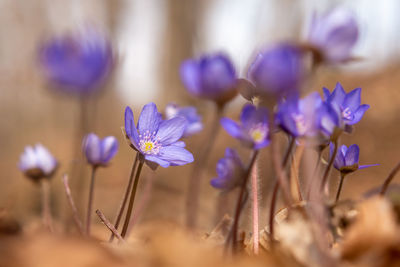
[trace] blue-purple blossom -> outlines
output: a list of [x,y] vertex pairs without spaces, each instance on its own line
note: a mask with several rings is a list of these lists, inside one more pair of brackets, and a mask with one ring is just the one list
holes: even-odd
[[366,104],[361,105],[361,88],[357,88],[348,93],[346,93],[340,83],[338,82],[335,88],[331,94],[327,88],[323,88],[324,96],[325,100],[333,105],[337,105],[340,109],[342,118],[345,124],[349,125],[353,125],[359,122],[363,116],[365,112],[369,109],[370,106]]
[[40,144],[36,144],[35,146],[26,146],[24,151],[20,158],[19,165],[19,169],[23,172],[29,177],[35,179],[39,179],[45,177],[50,177],[54,172],[57,166],[57,161],[53,156],[44,146]]
[[[379,165],[380,164],[364,165],[359,165],[359,149],[358,145],[354,144],[348,147],[347,148],[344,144],[338,149],[334,162],[334,167],[341,172],[346,173],[348,173],[353,172],[357,170]],[[334,149],[334,146],[331,142],[330,149],[330,157],[332,157]]]
[[322,104],[322,100],[318,92],[313,92],[304,98],[300,100],[297,94],[292,95],[285,100],[283,100],[279,103],[278,108],[276,115],[276,124],[282,129],[286,132],[294,137],[314,137],[318,134],[317,119],[317,114],[318,110]]
[[188,59],[183,62],[180,69],[180,76],[183,83],[187,90],[193,95],[215,101],[219,103],[224,103],[234,97],[237,93],[236,87],[237,79],[236,71],[230,59],[225,54],[217,54],[213,55],[205,55],[197,59]]
[[248,78],[260,93],[261,94],[273,94],[279,96],[286,95],[299,89],[303,76],[303,65],[302,54],[299,48],[293,45],[287,44],[281,44],[258,54],[248,71]]
[[325,61],[336,63],[344,61],[350,58],[351,52],[358,39],[358,26],[354,15],[351,11],[341,8],[336,8],[318,17],[314,16],[309,33],[308,42],[317,49],[318,49]]
[[213,187],[219,189],[223,191],[227,191],[231,190],[237,186],[239,186],[242,179],[243,179],[245,172],[245,167],[236,151],[228,147],[225,152],[225,157],[220,159],[217,164],[216,170],[218,177],[211,179],[210,183]]
[[97,31],[93,29],[85,29],[80,32],[76,32],[72,34],[68,34],[61,36],[57,36],[43,43],[39,52],[39,61],[49,82],[55,87],[71,93],[84,94],[90,93],[98,89],[110,74],[113,63],[113,55],[110,43],[106,38]]
[[220,122],[223,128],[233,137],[238,139],[248,146],[252,148],[257,150],[269,145],[270,141],[270,134],[268,122],[268,118],[269,114],[267,109],[263,107],[256,107],[251,104],[246,104],[243,108],[240,117],[240,124],[228,118],[222,118]]
[[194,161],[193,155],[184,148],[186,144],[182,141],[179,141],[183,134],[186,126],[186,120],[181,117],[177,117],[167,120],[163,120],[154,103],[149,103],[143,107],[136,127],[134,122],[133,111],[128,107],[126,107],[125,114],[125,130],[133,148],[139,152],[149,166],[154,169],[159,165],[163,167],[176,166],[184,165]]
[[165,115],[167,119],[171,119],[175,117],[181,117],[185,118],[187,123],[183,134],[183,137],[187,137],[197,133],[201,131],[203,129],[203,125],[201,121],[201,116],[198,115],[195,107],[189,106],[185,107],[181,107],[173,103],[171,103],[166,106],[165,111]]
[[95,133],[89,133],[85,138],[83,144],[83,150],[87,159],[88,163],[94,166],[106,166],[110,161],[114,157],[118,150],[118,143],[117,139],[113,136],[108,136],[102,139],[100,139]]
[[343,124],[342,119],[340,115],[340,111],[338,107],[328,102],[322,102],[318,109],[316,111],[317,127],[323,138],[328,140],[337,138],[338,129],[343,129]]

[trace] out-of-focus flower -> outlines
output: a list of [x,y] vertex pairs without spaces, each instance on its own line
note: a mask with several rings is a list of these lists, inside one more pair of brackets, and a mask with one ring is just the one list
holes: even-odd
[[186,144],[182,141],[179,141],[183,134],[186,126],[186,119],[181,117],[177,117],[167,120],[162,120],[162,116],[158,111],[156,105],[153,103],[149,103],[143,107],[142,111],[139,117],[138,123],[136,129],[132,110],[128,107],[126,107],[125,114],[125,131],[134,149],[138,151],[145,160],[148,166],[154,169],[159,165],[163,167],[176,166],[184,165],[194,161],[193,155],[184,148]]
[[311,26],[308,41],[311,45],[317,49],[322,56],[324,61],[336,63],[349,59],[352,50],[358,39],[358,26],[354,15],[351,11],[341,8],[336,8],[318,17],[314,16]]
[[328,102],[322,102],[320,106],[316,111],[317,119],[317,126],[322,136],[328,140],[335,140],[338,136],[342,130],[343,126],[342,120],[340,116],[340,111],[338,107]]
[[211,179],[210,183],[213,187],[219,189],[223,191],[227,191],[231,190],[240,184],[241,179],[243,179],[245,172],[245,168],[239,156],[236,151],[228,147],[225,152],[225,157],[220,159],[217,164],[216,170],[218,177]]
[[48,178],[52,176],[56,169],[57,165],[57,161],[53,156],[44,146],[40,144],[36,144],[34,147],[30,146],[25,147],[24,153],[20,156],[19,168],[27,177],[31,178],[36,181],[42,178]]
[[299,48],[293,45],[287,44],[281,44],[258,54],[248,71],[248,78],[260,93],[261,94],[271,94],[279,96],[287,95],[299,89],[303,76],[303,65],[302,54]]
[[317,92],[314,92],[302,99],[298,98],[297,94],[294,95],[283,101],[278,105],[278,109],[276,115],[276,124],[286,132],[295,137],[313,137],[317,135],[318,128],[316,123],[317,121],[317,112],[323,102],[320,96]]
[[325,100],[328,102],[338,106],[340,109],[342,118],[345,124],[349,125],[353,125],[359,122],[363,116],[366,111],[370,106],[366,104],[361,105],[361,88],[357,88],[348,93],[346,93],[340,83],[337,83],[335,88],[331,94],[327,88],[323,88],[324,96]]
[[252,147],[252,148],[257,150],[267,146],[270,142],[269,134],[270,134],[268,122],[268,110],[263,107],[256,107],[251,104],[247,104],[243,107],[240,118],[241,123],[240,124],[228,118],[221,118],[221,124],[226,131],[233,137],[238,139],[248,146]]
[[85,138],[83,144],[83,150],[88,162],[95,167],[100,166],[106,166],[113,157],[114,157],[118,150],[118,143],[117,139],[113,136],[109,136],[101,139],[94,133],[89,133]]
[[[358,145],[354,144],[348,147],[348,148],[344,145],[341,146],[336,155],[336,157],[333,164],[335,168],[341,172],[348,174],[357,170],[379,165],[380,164],[364,165],[359,165],[359,149]],[[332,157],[334,149],[334,145],[332,143],[330,146],[330,157]]]
[[86,29],[80,32],[54,37],[43,43],[39,52],[39,60],[41,65],[44,70],[45,75],[49,81],[54,87],[59,88],[67,92],[82,94],[87,94],[99,89],[110,73],[113,65],[113,55],[110,43],[103,35],[93,29]]
[[223,54],[217,54],[215,55],[205,55],[198,59],[189,59],[183,62],[180,69],[180,73],[181,79],[184,85],[189,92],[194,95],[200,97],[215,101],[220,104],[223,104],[235,97],[237,93],[236,85],[237,81],[237,76],[235,68],[229,58]]
[[171,103],[166,106],[165,111],[165,115],[167,119],[171,119],[175,117],[181,117],[185,118],[187,122],[183,135],[183,137],[187,137],[197,133],[201,131],[203,129],[203,125],[201,121],[201,117],[197,114],[197,111],[195,107],[189,106],[185,107],[181,107],[173,103]]

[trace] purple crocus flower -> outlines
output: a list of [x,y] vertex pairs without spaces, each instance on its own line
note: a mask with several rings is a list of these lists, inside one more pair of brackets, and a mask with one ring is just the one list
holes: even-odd
[[143,107],[136,128],[134,121],[133,112],[128,106],[125,111],[125,131],[134,149],[140,153],[142,157],[150,168],[154,169],[159,165],[163,167],[178,166],[193,162],[194,159],[192,154],[184,148],[186,144],[182,141],[179,141],[183,134],[186,126],[186,119],[181,117],[177,117],[167,120],[162,120],[162,116],[158,111],[156,105],[153,103],[149,103]]
[[167,119],[171,119],[175,117],[181,117],[185,118],[187,122],[183,135],[183,137],[187,137],[197,133],[201,131],[203,129],[203,125],[201,121],[201,117],[197,114],[197,111],[195,107],[189,106],[185,107],[181,107],[173,103],[171,103],[166,106],[165,111],[165,115]]
[[109,41],[98,32],[92,29],[86,29],[81,32],[77,32],[72,34],[54,37],[42,44],[39,56],[39,60],[47,78],[55,87],[71,93],[84,94],[90,93],[98,89],[109,75],[113,64],[113,53]]
[[219,160],[216,167],[216,171],[218,176],[210,181],[210,184],[215,188],[219,189],[223,191],[229,191],[236,187],[240,185],[241,178],[243,179],[245,172],[245,167],[236,151],[228,147],[225,152],[225,157]]
[[57,161],[53,156],[44,146],[40,144],[36,144],[34,147],[30,146],[25,147],[24,151],[20,158],[19,165],[19,169],[27,176],[35,180],[38,180],[45,177],[51,177],[55,171],[57,166]]
[[287,44],[281,44],[258,54],[248,71],[248,78],[260,93],[261,94],[273,94],[279,96],[287,95],[292,92],[294,92],[299,89],[303,74],[303,67],[302,54],[299,48],[293,45]]
[[325,61],[336,63],[349,59],[352,50],[358,39],[358,32],[359,32],[357,23],[353,13],[348,10],[340,8],[336,8],[319,17],[315,16],[313,18],[309,35],[308,40],[311,45],[318,49]]
[[[379,165],[380,164],[364,165],[359,165],[359,146],[355,144],[353,144],[347,148],[345,145],[342,145],[338,151],[335,159],[333,164],[336,169],[345,174],[353,172],[357,170]],[[330,149],[330,157],[332,157],[334,149],[334,146],[331,142]]]
[[88,162],[95,167],[100,166],[106,166],[113,157],[114,157],[118,150],[118,143],[117,139],[113,136],[108,136],[102,139],[100,139],[95,133],[89,133],[85,138],[83,144],[83,150]]
[[323,88],[324,96],[325,100],[328,102],[338,106],[340,108],[341,114],[343,120],[346,125],[353,125],[359,122],[363,116],[366,111],[370,106],[366,104],[361,105],[361,88],[357,88],[348,93],[346,93],[340,83],[338,82],[335,88],[331,94],[327,88]]
[[241,123],[238,123],[228,118],[222,118],[220,122],[223,128],[233,137],[238,139],[248,146],[253,148],[257,150],[269,145],[270,141],[269,136],[268,113],[269,114],[267,109],[263,107],[256,107],[251,104],[247,104],[243,107],[240,118]]
[[276,124],[282,129],[286,132],[294,137],[313,137],[317,135],[318,130],[316,122],[317,122],[317,112],[322,104],[322,100],[320,96],[317,92],[314,92],[305,97],[306,98],[301,99],[295,94],[282,101],[278,106],[278,109],[276,115]]
[[188,91],[195,96],[201,97],[215,101],[219,103],[224,103],[236,96],[237,92],[236,88],[237,78],[236,71],[230,59],[225,54],[217,54],[213,55],[205,55],[198,59],[189,59],[183,62],[180,69],[181,80]]

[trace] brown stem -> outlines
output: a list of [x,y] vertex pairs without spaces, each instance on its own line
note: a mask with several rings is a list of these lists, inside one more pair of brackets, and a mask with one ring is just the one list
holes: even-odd
[[[269,218],[269,229],[271,244],[274,238],[274,225],[273,220],[274,218],[277,199],[279,188],[282,187],[280,179],[276,179],[274,186],[272,195],[271,200]],[[281,169],[285,170],[288,162],[289,162],[290,155],[294,147],[295,143],[295,138],[292,138],[290,142],[286,151],[286,153],[283,160],[281,164]]]
[[45,178],[42,178],[40,184],[41,182],[41,187],[42,193],[41,191],[42,197],[42,218],[44,226],[51,232],[53,232],[52,219],[50,207],[50,187],[49,180]]
[[[137,153],[133,164],[127,186],[116,217],[114,224],[115,229],[118,229],[122,216],[124,212],[129,195],[130,194],[133,183],[133,179],[136,167],[137,167],[139,156],[139,154]],[[109,237],[109,242],[112,242],[114,238],[114,235],[112,231],[110,238]]]
[[252,200],[253,200],[252,204],[252,209],[253,235],[253,251],[256,256],[259,252],[259,214],[258,193],[258,179],[257,162],[255,162],[254,166],[253,166],[251,174],[252,180]]
[[203,174],[206,169],[206,165],[211,151],[217,138],[218,133],[220,128],[220,120],[223,114],[223,106],[217,105],[217,111],[214,118],[210,131],[202,151],[197,158],[197,162],[194,166],[189,180],[188,187],[186,202],[186,225],[189,229],[193,229],[196,227],[198,211],[198,202],[200,191],[201,181]]
[[139,159],[139,163],[138,168],[136,172],[134,184],[132,188],[131,194],[126,216],[121,235],[124,239],[126,236],[130,220],[133,208],[133,206],[137,189],[138,184],[142,168],[144,163],[144,159]]
[[95,175],[97,167],[93,165],[92,170],[91,179],[89,191],[88,206],[87,210],[86,225],[86,234],[89,235],[90,235],[91,218],[92,214],[92,210],[94,194]]
[[311,194],[315,180],[316,180],[317,175],[321,161],[322,157],[323,149],[319,149],[321,150],[318,150],[318,156],[316,164],[314,170],[312,174],[311,179],[308,183],[308,190],[306,199],[309,200],[310,200]]
[[333,154],[332,154],[327,167],[326,167],[322,180],[320,188],[321,193],[325,187],[326,184],[329,176],[330,171],[337,154],[338,148],[338,139],[335,139],[333,142],[334,146],[334,150]]
[[385,180],[381,188],[380,193],[381,196],[384,196],[387,190],[389,185],[397,173],[400,169],[400,161],[392,170],[388,176]]
[[255,162],[259,151],[255,150],[252,155],[251,158],[249,165],[245,173],[241,187],[240,193],[239,196],[236,207],[235,215],[232,230],[232,250],[234,254],[236,252],[237,238],[238,226],[241,213],[242,209],[242,201],[244,197],[246,189],[247,182],[254,164]]
[[70,206],[72,213],[73,218],[76,226],[80,233],[80,234],[84,235],[84,232],[82,223],[80,219],[79,218],[78,212],[74,201],[72,196],[68,180],[68,175],[66,174],[64,174],[62,178],[68,202]]
[[111,223],[104,215],[101,211],[97,209],[96,212],[100,219],[107,228],[112,232],[114,236],[116,236],[119,241],[124,242],[125,242],[121,236],[115,228]]
[[344,179],[346,174],[345,174],[342,172],[340,172],[340,180],[338,188],[335,199],[335,206],[337,202],[338,202],[342,188]]

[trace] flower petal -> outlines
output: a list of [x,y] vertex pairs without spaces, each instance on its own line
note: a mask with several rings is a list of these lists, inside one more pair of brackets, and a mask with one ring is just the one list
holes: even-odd
[[[162,167],[166,168],[170,166],[170,163],[167,161],[161,159],[155,156],[147,155],[146,154],[145,159],[146,161],[150,161],[156,163]],[[153,164],[149,164],[147,163],[150,168],[154,170],[156,168]]]
[[361,88],[356,88],[347,94],[342,105],[343,108],[347,108],[347,107],[353,112],[355,112],[359,107],[361,103]]
[[242,138],[243,136],[242,132],[242,128],[234,121],[228,118],[222,118],[220,121],[221,125],[229,134],[235,138]]
[[332,103],[332,102],[337,104],[337,105],[341,106],[344,101],[345,97],[346,97],[346,93],[343,88],[341,84],[338,81],[336,85],[336,86],[332,93],[328,99],[328,102]]
[[348,125],[353,125],[359,122],[362,118],[364,114],[369,108],[370,106],[366,104],[362,104],[354,113],[354,117],[352,121],[346,123],[350,124]]
[[130,107],[127,106],[125,110],[125,131],[129,138],[132,144],[138,149],[138,133],[135,125],[133,113]]
[[113,136],[107,136],[109,137],[105,137],[101,142],[101,160],[103,164],[104,164],[108,163],[111,159],[117,153],[118,149],[118,143],[117,139]]
[[192,94],[197,95],[201,94],[201,86],[200,73],[200,69],[198,63],[194,60],[187,60],[182,63],[182,64],[180,68],[180,76],[183,83],[187,90]]
[[90,133],[85,137],[84,144],[84,151],[87,159],[90,164],[99,164],[101,161],[101,148],[100,141],[99,137],[95,134],[94,133]]
[[[334,160],[334,167],[339,170],[341,168],[345,166],[345,161],[344,156],[342,152],[343,151],[343,147],[347,147],[343,145],[338,149],[336,156]],[[329,158],[332,158],[334,150],[334,146],[336,146],[332,143],[330,143],[330,149]]]
[[51,154],[43,145],[39,144],[35,145],[35,150],[38,163],[38,167],[47,175],[48,175],[53,172],[57,164],[56,160],[55,159]]
[[358,164],[359,160],[359,149],[358,145],[354,144],[350,146],[349,146],[346,153],[345,158],[345,165],[347,166],[351,166],[355,164]]
[[177,141],[181,138],[183,134],[187,124],[187,120],[185,118],[181,117],[176,117],[169,120],[162,121],[160,124],[159,129],[157,133],[157,138],[159,138],[159,142],[164,145],[168,145]]
[[138,123],[138,127],[140,134],[144,134],[147,131],[151,134],[158,131],[159,126],[162,120],[162,116],[158,111],[156,105],[152,102],[144,106],[140,115]]
[[163,160],[168,162],[173,166],[178,166],[185,165],[185,164],[193,162],[194,160],[192,153],[181,147],[179,146],[171,145],[169,146],[161,147],[159,155],[157,157]]
[[22,155],[21,154],[19,166],[20,170],[25,171],[26,171],[32,168],[36,168],[37,166],[37,160],[36,155],[34,149],[30,146],[26,146],[24,152]]
[[363,169],[375,166],[379,166],[381,164],[370,164],[368,165],[359,165],[358,169]]

